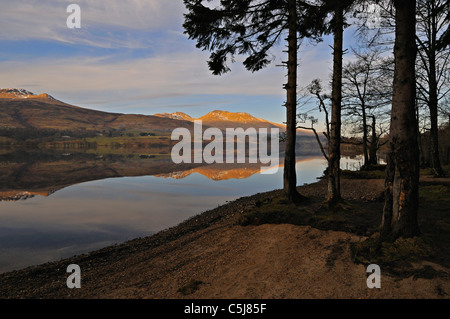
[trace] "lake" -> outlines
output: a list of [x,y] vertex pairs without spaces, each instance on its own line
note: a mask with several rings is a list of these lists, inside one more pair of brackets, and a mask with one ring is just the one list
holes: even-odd
[[[0,273],[73,256],[139,237],[147,236],[176,225],[190,217],[240,197],[282,188],[282,167],[272,169],[271,174],[260,174],[260,167],[254,164],[225,164],[174,166],[169,159],[129,156],[111,156],[92,154],[46,153],[17,153],[0,155],[0,174],[2,182],[0,193]],[[297,162],[298,185],[313,183],[323,174],[327,162],[321,157],[298,157]],[[345,169],[356,169],[360,167],[362,158],[343,158],[340,166]]]

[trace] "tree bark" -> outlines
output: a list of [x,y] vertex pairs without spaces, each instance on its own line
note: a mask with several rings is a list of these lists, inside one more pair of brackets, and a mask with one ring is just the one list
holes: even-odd
[[341,201],[340,182],[340,155],[341,133],[341,109],[342,93],[343,41],[344,18],[342,6],[338,4],[335,13],[333,30],[334,36],[333,61],[332,97],[331,123],[330,128],[328,170],[328,190],[327,201],[329,206],[332,206]]
[[437,12],[437,7],[442,2],[435,3],[435,1],[427,0],[422,3],[423,7],[422,10],[426,10],[426,18],[420,25],[425,31],[427,37],[425,41],[419,41],[421,49],[423,52],[421,56],[425,65],[428,64],[427,71],[426,71],[428,79],[428,98],[427,102],[430,114],[430,162],[436,177],[440,177],[444,175],[440,160],[438,130],[438,81],[437,71],[438,47],[438,29],[441,22]]
[[363,148],[364,162],[363,166],[367,166],[370,164],[369,162],[368,143],[368,129],[367,121],[366,108],[363,100],[361,107],[362,112],[363,138]]
[[[433,41],[432,41],[430,49],[429,64],[430,75],[429,76],[429,99],[428,103],[430,115],[430,130],[431,162],[435,177],[441,177],[444,175],[440,160],[438,132],[439,132],[438,125],[438,88],[436,70],[436,52]],[[436,34],[432,35],[435,41]]]
[[297,35],[297,21],[296,0],[289,0],[289,7],[288,26],[289,30],[288,39],[288,59],[287,63],[288,73],[288,80],[285,86],[287,95],[286,104],[286,114],[287,118],[286,127],[286,144],[284,164],[284,173],[283,177],[284,191],[290,202],[299,202],[302,198],[296,188],[297,184],[296,169],[296,155],[295,151],[296,143],[297,97],[297,68],[298,64],[297,57],[298,46]]
[[395,69],[389,143],[390,153],[388,157],[385,185],[385,204],[380,232],[382,241],[392,241],[399,237],[413,237],[420,233],[417,219],[419,179],[419,156],[417,134],[417,121],[415,113],[415,98],[416,94],[415,73],[416,46],[415,41],[415,0],[394,0],[396,11],[395,16],[396,24],[394,53],[395,61]]
[[418,122],[417,131],[417,135],[419,151],[419,167],[421,167],[425,166],[426,161],[425,159],[425,155],[423,150],[422,139],[420,128],[419,118],[419,109],[416,101],[416,117]]
[[372,115],[371,134],[371,139],[369,151],[369,165],[377,165],[378,163],[377,153],[378,147],[378,137],[376,133],[376,119],[374,115]]

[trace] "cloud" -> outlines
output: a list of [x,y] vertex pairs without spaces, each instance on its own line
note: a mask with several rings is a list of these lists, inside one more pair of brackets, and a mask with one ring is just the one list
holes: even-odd
[[15,1],[3,1],[0,13],[0,40],[34,40],[34,39],[55,41],[72,44],[78,44],[97,47],[112,48],[120,47],[135,48],[148,47],[151,41],[139,32],[151,32],[162,30],[180,31],[182,22],[184,6],[181,0],[162,1],[158,0],[130,0],[126,1],[120,0],[76,0],[81,9],[81,29],[67,29],[66,21],[70,13],[66,13],[67,6],[75,1],[59,0],[17,0]]
[[[223,76],[213,76],[207,67],[206,61],[209,55],[199,50],[194,50],[187,52],[177,52],[160,54],[150,57],[118,61],[110,57],[74,57],[55,59],[44,58],[34,59],[32,64],[27,61],[8,61],[0,62],[0,87],[23,87],[38,93],[46,92],[58,98],[79,101],[81,96],[93,100],[105,101],[118,99],[131,101],[138,99],[144,100],[195,95],[278,95],[283,94],[284,70],[280,68],[270,67],[254,74],[247,71],[240,65],[233,65],[233,71]],[[34,87],[29,87],[25,85],[31,83]]]
[[[233,71],[222,76],[213,76],[207,67],[208,53],[195,48],[195,42],[188,40],[182,29],[184,6],[182,0],[76,0],[18,0],[14,1],[3,1],[0,13],[0,42],[15,41],[24,41],[26,49],[11,48],[0,60],[0,87],[22,87],[38,94],[46,92],[63,101],[77,105],[121,112],[146,108],[179,107],[204,107],[210,101],[218,104],[225,100],[238,105],[236,96],[252,97],[256,107],[280,102],[284,97],[283,85],[286,81],[286,69],[274,66],[286,59],[283,44],[273,50],[276,60],[272,65],[256,73],[247,72],[241,64],[243,58],[238,56],[235,63],[230,66]],[[316,47],[304,46],[300,55],[299,88],[310,83],[313,78],[322,78],[326,83],[331,67],[331,49],[324,43]],[[68,29],[66,25],[67,14],[66,9],[70,3],[77,3],[81,8],[82,29]],[[54,41],[50,47],[57,50],[45,49],[49,41]],[[208,96],[208,102],[201,98],[192,97]],[[242,106],[249,107],[246,100]],[[34,49],[35,43],[39,48]]]

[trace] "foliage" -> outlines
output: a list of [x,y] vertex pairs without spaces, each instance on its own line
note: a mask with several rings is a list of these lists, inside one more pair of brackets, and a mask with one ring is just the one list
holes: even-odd
[[312,197],[307,205],[296,205],[290,202],[283,196],[278,197],[270,198],[256,203],[255,207],[250,207],[240,218],[239,223],[244,226],[251,225],[274,224],[310,225],[319,229],[328,230],[346,231],[360,235],[366,235],[376,231],[376,228],[380,221],[380,203],[374,202],[369,205],[365,203],[357,201],[342,203],[329,210],[322,200]]
[[[220,2],[220,6],[212,8],[207,1],[191,0],[183,0],[188,11],[185,17],[184,28],[190,39],[197,39],[197,47],[212,52],[208,61],[208,65],[213,74],[218,75],[228,72],[230,68],[227,64],[229,57],[233,62],[236,55],[243,55],[247,58],[242,62],[247,70],[254,72],[266,67],[273,59],[270,52],[271,48],[283,40],[284,33],[288,28],[288,1],[276,0],[268,0],[264,1],[250,0],[233,1],[229,0]],[[305,1],[296,1],[298,7],[301,14],[298,20],[298,26],[299,36],[303,38],[313,38],[319,40],[320,35],[324,30],[320,28],[320,22],[324,17],[324,13],[319,7],[312,5]]]
[[62,138],[63,136],[67,136],[79,138],[84,138],[96,136],[97,133],[93,131],[77,130],[59,130],[53,129],[23,128],[0,128],[0,136],[14,139],[18,141],[24,141],[36,139],[53,138]]
[[375,263],[381,266],[392,266],[400,264],[404,264],[429,258],[434,256],[435,252],[433,248],[421,237],[405,238],[400,237],[393,242],[381,242],[377,233],[367,239],[356,243],[352,248],[352,257],[355,262],[366,263]]

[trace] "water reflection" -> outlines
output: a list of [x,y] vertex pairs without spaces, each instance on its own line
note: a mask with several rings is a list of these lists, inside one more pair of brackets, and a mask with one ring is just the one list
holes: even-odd
[[[192,216],[237,198],[282,187],[282,169],[275,169],[272,174],[260,174],[260,166],[256,164],[205,164],[174,165],[169,158],[122,155],[104,155],[84,153],[73,154],[48,152],[15,151],[0,155],[0,264],[0,272],[7,271],[71,256],[135,238],[145,236],[175,225]],[[300,157],[297,163],[299,185],[314,182],[323,172],[327,163],[320,157]]]

